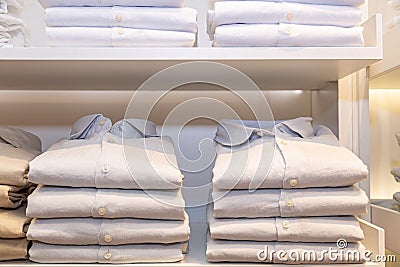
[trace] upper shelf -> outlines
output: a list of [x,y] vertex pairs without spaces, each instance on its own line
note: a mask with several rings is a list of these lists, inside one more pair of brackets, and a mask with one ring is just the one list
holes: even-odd
[[138,88],[144,81],[157,72],[176,64],[191,61],[213,61],[223,63],[238,69],[248,75],[262,89],[319,89],[325,87],[327,82],[336,81],[381,59],[383,54],[382,43],[382,19],[380,15],[375,15],[364,24],[366,47],[315,47],[297,48],[293,47],[249,48],[213,48],[209,47],[187,48],[47,48],[43,47],[29,48],[6,48],[0,50],[0,90],[16,90],[20,89],[29,90],[132,90]]

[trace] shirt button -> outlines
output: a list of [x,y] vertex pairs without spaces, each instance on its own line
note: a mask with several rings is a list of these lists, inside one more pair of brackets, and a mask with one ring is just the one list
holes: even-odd
[[111,252],[107,251],[108,252],[104,253],[104,258],[107,260],[111,259],[112,255]]
[[107,243],[111,243],[113,239],[112,235],[107,234],[106,236],[105,234],[104,241]]
[[292,200],[287,200],[286,204],[287,204],[288,207],[293,207],[294,205],[294,201]]
[[283,223],[282,224],[285,229],[289,229],[290,226],[289,221],[285,221],[287,220],[283,221]]
[[293,14],[292,13],[288,13],[286,16],[286,18],[288,21],[292,21],[293,19]]
[[118,22],[122,22],[122,16],[123,15],[119,14],[117,16],[116,14],[115,20]]
[[298,183],[297,179],[293,178],[295,179],[291,179],[290,181],[290,185],[291,187],[295,187],[299,184]]
[[257,134],[259,137],[263,137],[265,135],[261,132],[257,132]]
[[291,27],[288,27],[285,29],[285,33],[289,35],[293,32],[292,31]]
[[99,208],[98,213],[100,216],[104,216],[106,213],[106,209],[104,208]]
[[109,165],[108,164],[104,164],[102,170],[104,173],[108,173],[109,171]]
[[104,126],[106,121],[105,122],[105,118],[101,118],[99,121],[99,125],[102,126]]
[[119,28],[118,30],[118,34],[121,35],[125,34],[124,33],[124,29],[123,28]]

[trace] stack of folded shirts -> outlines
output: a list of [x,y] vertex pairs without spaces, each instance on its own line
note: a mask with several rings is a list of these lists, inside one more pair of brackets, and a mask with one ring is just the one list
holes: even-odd
[[[391,170],[391,173],[394,177],[396,181],[396,182],[400,183],[400,167],[396,167]],[[400,205],[400,192],[398,192],[393,195],[393,199],[397,202],[396,203]],[[400,147],[400,132],[397,132],[396,134],[396,138],[399,145]],[[399,2],[399,8],[400,6],[400,0]]]
[[41,141],[37,136],[19,129],[1,127],[0,130],[0,261],[8,260],[25,259],[28,257],[28,241],[26,238],[26,232],[30,219],[25,216],[27,196],[34,190],[33,185],[28,182],[27,177],[29,162],[41,152]]
[[27,216],[34,218],[27,234],[28,239],[33,240],[33,244],[29,252],[30,260],[42,263],[121,263],[176,262],[182,260],[190,232],[188,217],[185,212],[185,205],[181,192],[183,176],[177,166],[172,143],[169,139],[157,137],[155,125],[147,121],[131,119],[125,119],[112,126],[111,121],[99,114],[84,117],[77,121],[72,129],[70,139],[59,142],[33,161],[29,173],[29,180],[40,185],[28,199]]
[[0,0],[0,47],[23,47],[25,44],[25,26],[21,18],[19,18],[19,13],[25,5],[25,3],[18,0]]
[[45,8],[45,18],[48,41],[48,46],[99,47],[191,47],[195,44],[197,29],[197,11],[191,8],[183,7],[184,0],[115,0],[111,1],[91,0],[39,0]]
[[[395,27],[400,24],[400,15],[396,15],[398,16],[395,16],[387,22],[387,27],[390,29]],[[400,0],[389,0],[388,4],[394,9],[400,11]]]
[[276,0],[264,1],[260,0],[256,1],[234,0],[228,1],[214,0],[214,9],[208,11],[208,32],[215,47],[313,47],[321,47],[364,46],[363,27],[360,27],[362,12],[357,6],[361,5],[365,0],[343,0],[339,1],[311,0],[288,0],[284,1]]
[[[331,131],[323,126],[313,126],[311,118],[299,118],[275,124],[271,122],[258,123],[254,122],[223,121],[218,128],[215,140],[217,144],[217,157],[213,173],[213,207],[209,207],[208,216],[210,236],[207,245],[207,260],[211,262],[259,262],[300,264],[301,263],[317,264],[324,263],[361,263],[364,247],[360,242],[365,238],[356,216],[367,212],[368,198],[365,193],[353,184],[367,178],[368,172],[367,168],[352,152],[341,146]],[[343,257],[335,261],[322,252],[330,248],[335,249],[344,254],[350,251],[356,251],[360,257]],[[313,250],[317,256],[317,260],[305,258],[290,258],[289,251],[293,251],[294,255],[298,255],[307,250]],[[265,251],[266,246],[270,252],[284,250],[287,254],[271,254]],[[339,245],[346,245],[338,248],[338,240],[342,240]]]

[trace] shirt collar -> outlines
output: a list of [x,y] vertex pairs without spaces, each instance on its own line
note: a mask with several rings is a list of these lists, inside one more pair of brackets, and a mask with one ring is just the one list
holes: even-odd
[[110,132],[115,135],[129,139],[140,138],[154,137],[158,137],[156,128],[155,124],[149,121],[140,119],[123,119],[114,124]]
[[0,127],[0,142],[4,143],[9,144],[17,148],[34,151],[41,152],[41,145],[42,147],[41,140],[37,136],[33,134],[20,129],[9,127]]
[[83,117],[76,121],[72,127],[70,135],[70,139],[87,139],[90,135],[95,134],[104,134],[111,129],[112,123],[110,119],[105,117],[101,114],[91,114]]

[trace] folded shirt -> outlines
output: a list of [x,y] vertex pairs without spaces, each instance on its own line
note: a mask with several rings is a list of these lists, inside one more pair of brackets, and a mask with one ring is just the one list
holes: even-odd
[[45,21],[47,26],[52,27],[119,27],[141,29],[146,29],[161,30],[189,32],[193,33],[197,32],[197,10],[190,8],[164,8],[142,7],[122,7],[116,6],[114,7],[61,7],[47,8],[45,11]]
[[395,9],[400,9],[400,0],[391,0],[388,2],[391,7]]
[[146,220],[136,219],[103,219],[81,218],[55,219],[34,219],[29,228],[27,235],[28,240],[38,241],[49,244],[64,245],[119,245],[149,243],[163,243],[161,244],[184,242],[188,241],[190,233],[189,222],[187,214],[185,221]]
[[26,44],[26,37],[24,32],[21,28],[20,30],[17,30],[10,32],[0,32],[0,47],[24,47]]
[[4,239],[19,238],[25,237],[27,229],[31,220],[30,218],[26,217],[25,212],[26,208],[27,207],[23,206],[18,209],[14,210],[0,209],[0,238]]
[[116,263],[114,264],[137,263],[178,262],[183,259],[182,249],[183,245],[179,243],[166,245],[162,244],[131,245],[113,246],[73,246],[53,245],[45,244],[37,242],[33,242],[33,244],[29,251],[30,259],[32,261],[40,263]]
[[13,209],[20,207],[26,200],[27,196],[33,191],[34,187],[28,185],[25,187],[19,187],[4,185],[0,185],[0,208],[4,208]]
[[28,247],[29,243],[27,239],[25,238],[21,238],[17,239],[0,239],[0,261],[17,260],[27,259],[28,257]]
[[[300,264],[327,264],[350,263],[360,263],[364,262],[363,256],[365,252],[365,247],[360,243],[349,243],[347,248],[339,249],[336,243],[302,243],[280,242],[260,242],[238,241],[226,241],[209,239],[207,243],[207,248],[206,257],[209,262],[244,262],[267,263]],[[337,253],[332,253],[330,257],[328,252],[333,250],[337,251]],[[277,252],[272,254],[271,251]],[[353,255],[358,254],[358,257]]]
[[400,205],[400,192],[398,192],[394,194],[393,197],[393,198],[397,203],[398,204]]
[[269,217],[296,217],[319,216],[339,216],[350,215],[355,216],[367,213],[369,200],[365,192],[355,186],[343,188],[320,188],[302,189],[280,190],[258,190],[254,192],[249,192],[248,190],[214,191],[212,195],[214,203],[214,217],[219,218],[246,218]]
[[82,188],[73,188],[55,187],[39,186],[28,198],[27,216],[33,218],[84,218],[88,217],[101,218],[128,218],[151,219],[180,220],[185,220],[185,204],[180,190],[145,191],[139,190],[126,190],[104,189]]
[[395,27],[400,24],[400,16],[396,16],[394,17],[387,22],[386,25],[389,29],[391,29]]
[[209,226],[211,238],[215,239],[245,241],[271,241],[304,242],[336,242],[340,239],[344,239],[348,242],[356,242],[364,240],[363,232],[358,221],[355,217],[348,216],[344,217],[321,217],[277,218],[225,219],[217,219],[213,217],[211,212],[208,216]]
[[129,6],[160,7],[182,7],[184,4],[184,0],[39,0],[40,4],[45,8],[52,7],[59,7],[82,6],[105,7],[116,6]]
[[302,25],[281,23],[279,24],[240,24],[224,25],[216,27],[214,36],[213,47],[277,47],[358,47],[364,45],[363,27],[354,27],[348,28],[331,26]]
[[4,29],[5,27],[5,31],[14,31],[20,29],[22,29],[24,26],[23,20],[13,15],[9,14],[0,14],[0,24]]
[[397,168],[393,168],[391,171],[391,173],[394,177],[397,182],[400,182],[400,167],[395,167]]
[[36,157],[40,152],[41,148],[41,144],[40,140],[37,136],[16,128],[0,127],[0,184],[22,187],[26,186],[28,183],[27,176],[29,161]]
[[[313,4],[327,5],[350,6],[358,6],[365,3],[365,0],[259,0],[257,1],[276,2],[292,2],[296,3]],[[228,1],[246,1],[244,2],[251,1],[255,1],[253,0],[212,0],[212,3]],[[394,1],[399,1],[397,0],[391,0]]]
[[237,189],[279,188],[289,189],[319,187],[337,187],[350,186],[368,177],[368,170],[361,160],[349,150],[341,146],[330,130],[321,126],[313,126],[311,118],[298,118],[293,120],[285,121],[274,127],[276,134],[267,129],[255,126],[254,122],[248,121],[243,122],[229,121],[222,122],[223,126],[218,127],[216,137],[217,156],[213,172],[213,183],[215,187],[222,190]]
[[361,22],[362,12],[357,7],[330,5],[315,5],[296,3],[282,3],[259,1],[224,1],[215,3],[214,10],[210,10],[208,14],[208,23],[210,27],[210,32],[214,34],[216,26],[231,24],[276,24],[281,23],[311,25],[320,25],[346,27],[350,27],[359,26]]
[[61,47],[190,47],[194,46],[196,38],[196,34],[194,33],[174,31],[150,30],[115,27],[110,28],[90,27],[46,27],[47,41],[48,46]]
[[29,179],[32,183],[48,185],[72,187],[116,188],[125,189],[176,189],[182,186],[183,176],[179,169],[174,150],[174,146],[171,139],[167,137],[156,137],[127,139],[109,132],[104,135],[92,134],[86,139],[63,140],[51,146],[49,150],[30,162]]

